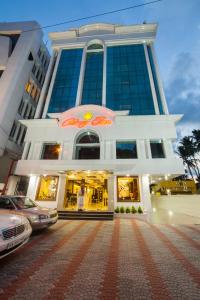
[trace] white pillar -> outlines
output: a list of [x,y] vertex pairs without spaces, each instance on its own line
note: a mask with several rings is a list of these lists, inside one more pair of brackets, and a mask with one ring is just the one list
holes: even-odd
[[145,144],[146,156],[147,159],[151,159],[152,157],[151,151],[150,142],[149,140],[145,140]]
[[86,60],[87,50],[86,52],[87,47],[84,47],[82,55],[82,59],[81,63],[79,79],[77,93],[76,100],[76,104],[74,105],[78,106],[81,105],[82,92],[83,88],[84,78],[85,70]]
[[57,193],[57,209],[59,210],[63,210],[64,208],[64,199],[65,193],[66,179],[66,175],[60,175],[59,178]]
[[27,192],[27,196],[34,200],[38,200],[36,198],[36,194],[39,182],[40,176],[32,175],[30,178],[29,184]]
[[19,183],[20,177],[21,176],[16,176],[10,175],[12,176],[9,176],[7,187],[6,194],[9,195],[14,195],[16,188],[18,181]]
[[137,140],[137,148],[138,158],[141,159],[146,159],[147,157],[145,150],[145,140]]
[[166,100],[163,88],[163,85],[161,79],[159,70],[156,57],[153,45],[151,44],[150,46],[152,54],[154,64],[156,73],[157,80],[158,82],[158,86],[160,94],[162,104],[164,113],[166,114],[170,114],[169,113]]
[[114,209],[114,195],[115,183],[114,185],[115,180],[115,176],[113,175],[111,175],[108,179],[108,209],[109,211],[113,211]]
[[163,140],[164,151],[166,158],[173,158],[175,157],[172,144],[171,140]]
[[56,57],[57,52],[54,52],[52,55],[48,68],[45,79],[40,96],[37,107],[35,114],[35,119],[40,118],[44,101],[45,101],[46,94],[49,83],[51,79],[52,70],[53,68]]
[[147,66],[149,77],[151,89],[154,105],[154,107],[156,115],[161,113],[159,113],[159,109],[156,93],[154,83],[151,67],[148,54],[147,47],[145,43],[144,45],[144,50]]
[[47,96],[46,99],[44,108],[42,116],[42,118],[46,118],[47,111],[49,106],[49,104],[51,97],[54,84],[56,76],[59,63],[62,51],[61,49],[60,49],[58,54],[56,58],[56,61],[52,76],[48,90]]
[[148,175],[142,175],[140,179],[141,185],[141,198],[143,205],[145,213],[146,212],[151,212],[151,197],[149,185],[150,184],[149,177]]
[[22,155],[21,160],[23,160],[27,159],[29,149],[30,145],[30,142],[25,142],[25,144]]
[[107,49],[106,45],[104,45],[103,60],[103,80],[102,95],[102,106],[106,106],[106,81],[107,65]]

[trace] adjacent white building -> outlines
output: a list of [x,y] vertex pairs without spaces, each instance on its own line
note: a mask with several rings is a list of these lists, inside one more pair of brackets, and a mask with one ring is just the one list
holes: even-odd
[[[26,131],[26,127],[18,121],[21,119],[29,119],[34,118],[35,113],[48,66],[50,58],[48,51],[42,40],[43,34],[38,23],[34,21],[28,22],[0,23],[0,111],[0,190],[5,189],[9,193],[8,177],[13,174],[16,162],[21,156],[23,148]],[[26,182],[26,178],[22,178],[15,176],[11,180],[12,186],[12,193],[17,186],[21,185],[20,189],[25,188]]]
[[147,211],[151,209],[150,193],[149,186],[153,181],[168,177],[172,177],[184,173],[182,161],[176,157],[173,151],[172,143],[176,138],[176,124],[183,116],[169,114],[159,72],[153,45],[155,40],[157,24],[146,24],[126,26],[99,23],[88,25],[62,32],[50,33],[53,53],[34,120],[20,120],[21,125],[27,127],[23,154],[16,167],[16,176],[30,176],[29,186],[27,195],[48,207],[57,207],[61,210],[76,209],[80,194],[84,196],[84,208],[90,210],[107,210],[111,211],[118,206],[140,206]]

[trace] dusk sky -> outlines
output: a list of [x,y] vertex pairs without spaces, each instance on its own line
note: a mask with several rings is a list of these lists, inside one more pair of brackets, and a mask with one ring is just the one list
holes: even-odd
[[[101,22],[114,23],[125,25],[138,24],[144,21],[149,22],[157,22],[159,25],[155,46],[160,69],[170,113],[184,114],[184,118],[178,127],[179,133],[188,134],[193,129],[200,129],[200,0],[164,0],[157,3],[134,9],[101,17],[94,18],[87,21],[77,22],[65,25],[49,28],[44,31],[44,41],[48,41],[48,32],[55,31],[61,31],[80,26],[87,23]],[[39,22],[41,26],[49,25],[70,20],[139,4],[152,1],[150,0],[126,0],[122,1],[116,0],[103,1],[91,0],[75,0],[71,1],[61,0],[35,0],[29,3],[27,0],[9,1],[1,0],[0,18],[1,22],[6,22],[30,20],[35,20]],[[50,47],[50,41],[47,46]]]

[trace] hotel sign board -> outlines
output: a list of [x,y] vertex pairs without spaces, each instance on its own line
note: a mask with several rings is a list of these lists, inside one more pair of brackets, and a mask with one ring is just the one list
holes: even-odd
[[114,120],[115,114],[113,111],[107,108],[101,106],[93,105],[83,105],[71,109],[60,114],[59,119],[59,127],[63,128],[72,127],[82,128],[90,126],[91,127],[103,126],[107,126],[112,125]]

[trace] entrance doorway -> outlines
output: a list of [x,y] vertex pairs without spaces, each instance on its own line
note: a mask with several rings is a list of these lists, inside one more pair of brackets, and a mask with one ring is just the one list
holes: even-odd
[[109,173],[105,171],[82,171],[76,172],[71,171],[67,173],[65,193],[64,202],[64,208],[67,210],[78,210],[80,205],[80,199],[79,197],[81,188],[83,195],[82,202],[83,200],[82,206],[83,210],[92,211],[106,211],[108,208],[108,197],[107,182]]

